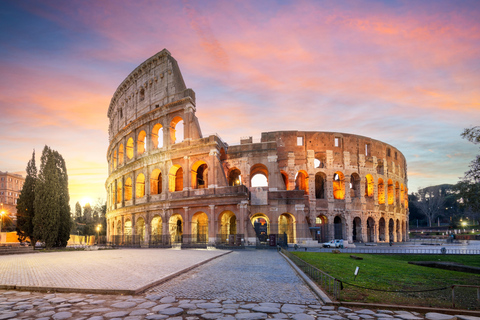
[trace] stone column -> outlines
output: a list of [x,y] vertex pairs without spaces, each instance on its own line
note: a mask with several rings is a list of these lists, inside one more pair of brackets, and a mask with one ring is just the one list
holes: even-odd
[[184,211],[184,224],[183,233],[184,235],[187,234],[191,236],[194,236],[192,235],[191,224],[191,218],[189,214],[189,207],[183,207]]
[[209,244],[214,244],[216,240],[216,233],[215,226],[218,225],[216,216],[215,211],[215,205],[209,205],[210,211],[210,219],[208,219],[208,228]]

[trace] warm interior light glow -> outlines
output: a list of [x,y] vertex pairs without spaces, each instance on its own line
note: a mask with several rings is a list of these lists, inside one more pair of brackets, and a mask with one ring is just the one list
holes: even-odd
[[79,202],[82,207],[84,207],[87,203],[91,205],[93,204],[93,200],[89,197],[86,197],[82,198]]

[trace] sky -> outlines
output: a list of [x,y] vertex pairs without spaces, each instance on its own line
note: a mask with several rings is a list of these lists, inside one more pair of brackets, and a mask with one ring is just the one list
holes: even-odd
[[344,132],[366,136],[391,144],[403,153],[407,160],[409,191],[415,191],[422,187],[459,181],[479,150],[460,136],[464,128],[480,125],[480,1],[270,1],[188,1],[54,0],[33,1],[1,0],[0,5],[0,171],[23,172],[35,149],[38,168],[42,149],[47,145],[62,154],[67,164],[71,204],[106,200],[108,128],[107,108],[117,87],[138,65],[164,48],[177,60],[187,86],[196,92],[197,113],[204,136],[217,133],[230,145],[239,144],[240,137],[252,136],[259,141],[261,132],[287,130]]

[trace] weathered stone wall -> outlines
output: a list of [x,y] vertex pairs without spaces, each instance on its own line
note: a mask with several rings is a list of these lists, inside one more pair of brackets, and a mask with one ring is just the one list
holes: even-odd
[[[406,161],[402,153],[394,147],[380,141],[357,135],[333,132],[280,131],[262,133],[261,142],[253,143],[251,138],[243,139],[239,145],[229,146],[216,136],[203,137],[196,114],[194,90],[187,89],[176,62],[167,51],[163,50],[140,65],[125,79],[114,94],[108,113],[110,121],[110,144],[107,152],[109,175],[106,184],[108,194],[107,219],[109,236],[140,235],[146,244],[153,234],[171,235],[173,241],[179,235],[193,235],[193,239],[207,237],[209,242],[214,242],[219,235],[228,236],[242,235],[243,242],[255,242],[260,229],[254,230],[255,225],[268,226],[267,233],[287,235],[290,243],[313,240],[324,241],[339,237],[352,242],[406,241],[408,233],[408,214]],[[255,179],[263,176],[265,185],[255,186]],[[183,141],[178,139],[183,131]]]

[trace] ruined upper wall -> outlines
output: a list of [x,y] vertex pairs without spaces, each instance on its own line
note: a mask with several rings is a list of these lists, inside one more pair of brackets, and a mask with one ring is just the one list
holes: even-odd
[[142,115],[149,112],[154,109],[184,98],[189,98],[194,106],[195,104],[195,95],[192,89],[187,89],[176,60],[173,58],[168,50],[164,49],[148,59],[138,66],[135,70],[131,72],[119,86],[112,97],[107,114],[110,120],[109,127],[109,140],[111,141],[118,131]]

